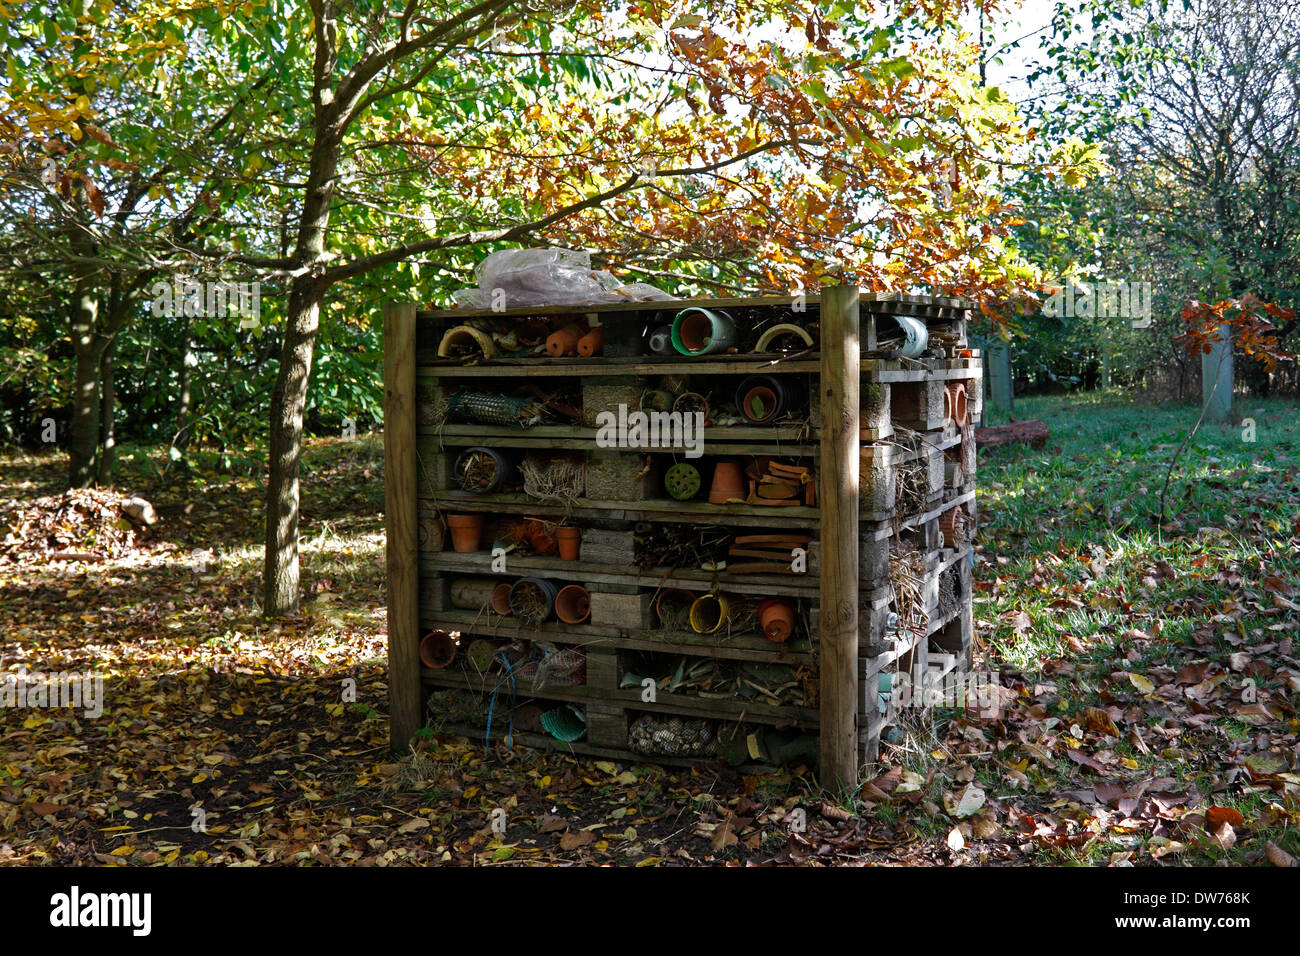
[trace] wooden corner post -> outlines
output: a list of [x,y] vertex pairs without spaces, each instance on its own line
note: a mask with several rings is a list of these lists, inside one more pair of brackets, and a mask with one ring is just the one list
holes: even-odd
[[859,700],[858,677],[858,592],[860,428],[860,386],[859,295],[857,287],[842,285],[825,289],[821,297],[820,438],[820,463],[817,470],[821,551],[819,644],[820,701],[819,764],[823,785],[835,790],[857,787],[858,767],[857,713]]
[[384,418],[387,621],[390,728],[392,750],[403,754],[420,724],[420,676],[418,650],[419,615],[415,423],[415,348],[416,306],[411,303],[388,303],[384,310]]

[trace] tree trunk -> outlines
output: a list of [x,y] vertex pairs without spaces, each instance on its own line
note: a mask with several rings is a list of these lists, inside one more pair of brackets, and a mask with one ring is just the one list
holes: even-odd
[[280,363],[271,404],[264,577],[264,615],[276,617],[297,612],[299,605],[299,476],[303,424],[309,380],[325,284],[304,276],[295,280],[290,293]]
[[97,334],[98,300],[91,282],[83,279],[76,288],[70,331],[75,357],[75,381],[68,485],[73,488],[88,487],[94,479],[93,467],[100,436],[100,358],[101,346]]
[[100,373],[101,395],[100,409],[101,423],[100,429],[102,445],[98,465],[97,484],[102,487],[111,486],[115,464],[116,449],[115,440],[115,399],[114,364],[116,341],[115,335],[103,348],[100,361]]

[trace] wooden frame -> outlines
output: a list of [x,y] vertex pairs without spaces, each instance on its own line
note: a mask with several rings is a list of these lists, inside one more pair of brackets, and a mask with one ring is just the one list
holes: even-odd
[[[900,360],[876,347],[897,313],[914,315],[963,348],[970,302],[863,294],[853,287],[834,287],[805,301],[821,325],[821,347],[788,359],[747,354],[693,358],[628,354],[589,359],[511,358],[466,363],[436,357],[439,330],[479,316],[584,317],[614,324],[606,334],[639,342],[616,324],[658,321],[687,302],[426,313],[406,303],[385,308],[385,433],[390,691],[393,749],[403,753],[423,721],[425,695],[434,690],[487,695],[495,681],[460,669],[428,670],[417,659],[421,628],[448,627],[472,640],[525,638],[580,646],[587,656],[586,683],[548,688],[539,699],[586,709],[588,736],[566,745],[534,731],[515,732],[517,742],[615,758],[684,763],[670,756],[649,757],[629,751],[628,727],[645,710],[638,687],[619,687],[624,652],[646,651],[720,660],[816,667],[819,696],[814,707],[663,693],[654,704],[664,713],[755,727],[794,727],[818,733],[819,778],[832,789],[856,786],[897,709],[878,714],[876,683],[887,670],[967,667],[972,627],[968,548],[944,549],[939,520],[950,507],[973,507],[973,467],[958,487],[932,481],[921,511],[901,514],[884,486],[903,464],[927,462],[933,472],[974,442],[933,415],[933,391],[950,380],[981,381],[982,357],[972,350],[924,360]],[[522,374],[539,383],[567,380],[600,408],[618,397],[618,385],[681,376],[742,376],[755,373],[806,376],[811,426],[711,425],[706,455],[780,455],[807,461],[817,472],[816,503],[776,508],[647,497],[655,487],[628,487],[626,500],[579,499],[569,505],[527,499],[520,493],[473,494],[452,486],[449,463],[466,445],[487,444],[520,453],[593,450],[595,429],[581,424],[519,427],[442,422],[432,408],[460,388],[509,389]],[[528,575],[587,586],[596,612],[584,625],[568,626],[552,621],[526,629],[517,620],[463,605],[461,579],[494,577],[489,553],[458,554],[440,541],[446,513],[517,514],[580,523],[607,549],[571,562],[537,555],[513,558],[506,581]],[[638,522],[715,525],[810,535],[806,575],[630,567],[631,529]],[[775,647],[761,635],[738,634],[722,642],[708,635],[667,632],[657,624],[652,597],[664,585],[706,593],[713,587],[741,599],[779,595],[797,603],[807,627],[799,648]],[[891,547],[905,541],[925,555],[925,626],[903,640],[890,630],[889,560]],[[689,304],[777,316],[789,311],[790,298],[692,300]],[[962,567],[963,601],[956,607],[938,607],[938,575]],[[912,433],[891,409],[891,388],[905,396],[898,406],[910,425],[933,429]],[[449,721],[443,729],[483,736],[464,721]],[[916,397],[927,394],[924,415]]]

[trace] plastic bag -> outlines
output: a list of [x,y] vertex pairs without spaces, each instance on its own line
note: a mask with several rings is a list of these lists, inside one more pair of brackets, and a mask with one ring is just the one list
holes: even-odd
[[608,271],[592,271],[589,253],[583,250],[551,249],[518,249],[493,252],[476,267],[477,288],[457,290],[452,296],[455,303],[463,307],[503,309],[550,305],[567,305],[624,301],[669,300],[674,297],[647,283],[623,284]]

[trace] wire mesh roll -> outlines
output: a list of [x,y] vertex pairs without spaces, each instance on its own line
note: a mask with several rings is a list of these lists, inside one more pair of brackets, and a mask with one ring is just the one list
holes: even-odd
[[471,391],[460,391],[451,396],[448,403],[448,415],[453,420],[485,424],[494,424],[524,427],[540,423],[542,415],[542,406],[530,399],[499,394]]

